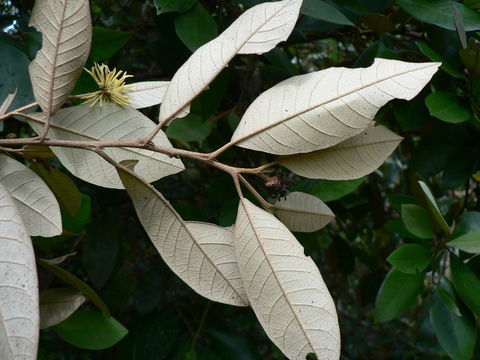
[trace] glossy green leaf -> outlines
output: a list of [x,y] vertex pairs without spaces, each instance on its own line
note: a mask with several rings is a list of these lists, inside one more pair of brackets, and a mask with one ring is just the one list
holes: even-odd
[[187,11],[192,8],[192,6],[196,4],[198,0],[154,0],[154,4],[157,11],[157,15],[164,13],[173,12],[178,12],[182,13]]
[[467,252],[475,254],[480,254],[480,230],[466,234],[448,242],[447,245],[461,250]]
[[474,31],[480,29],[480,14],[460,3],[450,0],[398,0],[398,5],[404,10],[418,20],[424,22],[438,26],[448,30],[456,30],[453,11],[452,7],[455,7],[462,18],[464,23],[465,31]]
[[34,102],[33,93],[29,75],[28,74],[28,67],[30,62],[27,56],[20,49],[15,46],[15,42],[4,36],[0,35],[0,65],[0,95],[0,104],[4,101],[8,95],[14,93],[16,90],[16,95],[9,109],[15,109],[21,106]]
[[94,290],[87,284],[71,273],[55,265],[51,265],[47,262],[41,259],[37,259],[38,264],[58,278],[81,292],[100,310],[107,316],[110,316],[110,312],[107,306]]
[[450,93],[438,91],[430,94],[425,101],[431,115],[443,121],[450,123],[460,123],[469,120],[472,115],[468,108],[463,103],[462,98]]
[[476,337],[476,331],[473,321],[464,314],[460,316],[448,309],[437,292],[434,294],[432,303],[430,309],[430,320],[434,329],[437,338],[442,347],[453,360],[468,360],[472,358]]
[[336,8],[323,1],[315,0],[304,0],[300,11],[301,14],[309,16],[326,22],[338,24],[343,25],[354,25],[351,21]]
[[413,304],[418,294],[422,291],[425,273],[407,274],[395,269],[391,269],[384,280],[380,288],[376,298],[374,313],[374,318],[376,323],[386,322],[396,318],[404,314]]
[[450,267],[453,283],[458,293],[466,305],[478,316],[480,316],[480,280],[474,272],[470,268],[470,267],[457,257],[455,255],[451,255],[450,260]]
[[325,180],[320,182],[309,191],[310,194],[316,196],[325,202],[333,201],[340,199],[345,196],[354,191],[362,184],[365,178],[354,179],[356,180],[335,181]]
[[468,211],[463,213],[460,217],[458,224],[456,225],[451,237],[452,240],[464,235],[475,232],[480,230],[480,212],[472,211]]
[[425,182],[420,180],[418,183],[422,191],[427,204],[428,209],[430,212],[433,218],[437,224],[446,234],[450,234],[451,230],[446,221],[441,213],[436,201],[433,195],[428,186]]
[[108,59],[120,50],[128,41],[133,33],[122,31],[109,29],[97,26],[93,28],[93,34],[91,47],[90,51],[90,55],[91,60],[98,62]]
[[176,18],[175,21],[175,29],[177,34],[184,44],[193,52],[201,46],[216,37],[218,33],[216,22],[207,10],[201,4],[196,4],[192,9]]
[[200,142],[205,140],[210,134],[212,130],[213,126],[213,122],[208,120],[203,121],[201,117],[194,114],[190,114],[183,118],[177,119],[167,128],[166,133],[167,137],[187,142],[196,141]]
[[403,204],[401,208],[401,217],[404,224],[407,230],[413,234],[423,239],[428,239],[433,237],[433,226],[432,219],[430,215],[426,209],[420,206],[413,204]]
[[454,77],[459,78],[464,78],[465,76],[455,69],[455,67],[448,62],[437,52],[431,48],[426,44],[420,41],[416,41],[415,43],[423,54],[433,61],[437,62],[441,62],[443,64],[439,67],[448,74]]
[[388,262],[398,270],[405,273],[411,274],[415,274],[418,272],[422,272],[427,269],[433,258],[431,251],[424,247],[416,244],[407,244],[403,245],[390,254],[390,255],[387,259]]
[[63,322],[53,327],[54,331],[62,338],[69,343],[80,348],[92,350],[100,350],[108,348],[119,342],[129,332],[124,326],[114,318],[106,315],[102,313],[90,310],[79,310]]

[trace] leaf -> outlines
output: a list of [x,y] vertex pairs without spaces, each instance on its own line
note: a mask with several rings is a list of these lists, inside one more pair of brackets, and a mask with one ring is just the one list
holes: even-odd
[[472,211],[468,211],[463,213],[460,217],[459,221],[454,230],[450,238],[453,240],[463,235],[474,232],[480,231],[480,212]]
[[466,264],[456,256],[452,254],[450,257],[450,268],[454,286],[464,303],[478,316],[480,316],[480,280],[467,264]]
[[480,254],[480,230],[466,234],[448,242],[447,245],[461,250],[467,252],[475,254]]
[[400,271],[409,274],[414,274],[425,271],[430,264],[433,259],[433,254],[429,250],[422,246],[415,244],[407,244],[403,245],[390,254],[387,260],[390,264]]
[[404,224],[407,230],[414,235],[420,238],[425,239],[431,239],[433,236],[433,224],[432,219],[430,215],[427,210],[420,206],[413,204],[402,204],[401,209],[401,217]]
[[178,36],[181,40],[192,52],[196,50],[201,46],[216,37],[218,33],[217,25],[211,14],[199,3],[197,3],[187,12],[179,16],[175,20],[175,29]]
[[310,153],[290,156],[280,159],[278,163],[299,175],[309,178],[317,179],[340,180],[348,180],[360,178],[376,170],[390,155],[403,139],[399,136],[382,126],[367,128],[365,131],[330,148]]
[[476,335],[475,327],[473,322],[465,313],[460,316],[449,310],[442,300],[438,290],[434,295],[430,310],[430,319],[437,338],[442,347],[453,360],[466,360],[471,359],[475,345]]
[[376,323],[386,322],[396,318],[404,314],[413,304],[416,298],[423,288],[425,273],[408,274],[392,268],[385,278],[378,292],[375,303],[374,318]]
[[427,206],[433,218],[439,226],[446,234],[450,234],[451,232],[450,228],[447,223],[445,219],[441,213],[434,196],[433,195],[428,186],[424,181],[419,180],[418,183],[426,201]]
[[152,186],[135,174],[121,169],[117,169],[124,185],[134,204],[139,219],[156,248],[169,267],[194,290],[201,295],[211,300],[238,306],[247,306],[248,303],[240,277],[233,247],[233,237],[231,231],[211,224],[184,222],[167,200]]
[[[80,105],[62,109],[51,118],[49,138],[60,140],[92,141],[105,140],[136,140],[144,137],[152,131],[155,125],[152,121],[138,111],[129,107],[122,107],[113,103],[106,103],[101,106]],[[74,175],[81,179],[96,185],[111,188],[123,188],[115,168],[98,155],[88,150],[56,147],[52,149],[63,165]],[[128,160],[138,160],[137,170],[149,183],[166,176],[182,171],[184,167],[180,160],[166,155],[143,149],[127,148],[105,148],[105,153],[116,161]],[[34,115],[36,120],[29,120],[29,123],[37,133],[41,131],[46,117],[44,113],[38,113]],[[156,145],[172,147],[164,133],[160,131],[153,140]]]
[[301,14],[309,16],[326,22],[343,25],[354,25],[345,15],[334,7],[323,1],[313,0],[304,0],[300,11]]
[[452,6],[454,6],[462,17],[466,31],[471,31],[480,30],[480,14],[462,4],[449,0],[398,0],[398,5],[404,10],[418,20],[430,24],[436,25],[445,29],[454,31],[456,30]]
[[419,41],[415,41],[415,43],[423,54],[428,57],[432,61],[441,63],[440,68],[448,74],[454,77],[459,78],[464,78],[465,76],[455,69],[455,67],[448,62],[439,54],[434,50],[424,43]]
[[1,296],[0,307],[0,353],[2,360],[31,359],[36,359],[39,330],[38,297],[38,285],[34,251],[26,229],[23,224],[13,199],[5,187],[0,182],[0,292]]
[[108,348],[120,341],[129,332],[126,328],[114,318],[106,315],[102,313],[90,310],[79,310],[67,319],[53,328],[55,332],[67,342],[77,347],[92,350],[100,350]]
[[480,74],[480,42],[471,36],[468,41],[466,48],[460,50],[459,53],[461,59],[463,63],[468,69],[477,74]]
[[94,290],[87,284],[71,273],[55,265],[52,265],[42,259],[38,259],[38,264],[58,278],[62,280],[69,285],[83,293],[93,304],[107,316],[110,316],[110,312],[107,306]]
[[44,329],[57,324],[63,321],[76,311],[85,301],[85,297],[81,292],[69,287],[64,288],[56,288],[47,290],[40,295],[40,328]]
[[91,45],[90,56],[91,60],[98,62],[108,59],[120,50],[128,41],[133,33],[123,31],[115,30],[97,26],[93,27],[92,45]]
[[395,98],[410,100],[424,87],[437,70],[439,63],[411,63],[394,60],[376,59],[373,65],[367,68],[350,69],[333,67],[328,69],[290,78],[276,85],[260,95],[247,109],[238,127],[232,137],[232,141],[241,147],[281,155],[310,152],[332,146],[362,132],[371,125],[375,115],[382,105]]
[[78,78],[82,71],[89,54],[92,32],[89,4],[89,0],[68,0],[53,2],[49,0],[37,0],[32,11],[29,25],[35,27],[43,36],[42,48],[38,51],[35,58],[29,65],[29,71],[35,97],[43,111],[49,115],[55,113],[63,104],[73,89]]
[[82,202],[81,193],[73,180],[68,176],[59,170],[53,167],[47,168],[41,163],[32,163],[31,169],[41,177],[43,181],[47,184],[54,194],[59,203],[62,210],[66,211],[70,216],[74,216],[80,210]]
[[269,51],[278,43],[287,39],[295,24],[302,0],[284,0],[282,1],[262,3],[247,10],[219,36],[201,47],[185,62],[175,74],[167,90],[160,112],[160,122],[166,121],[175,117],[183,117],[188,114],[190,103],[200,92],[207,88],[212,81],[230,61],[237,54],[260,54]]
[[463,19],[459,11],[458,7],[453,4],[452,5],[452,11],[453,11],[455,27],[461,43],[463,49],[466,48],[467,44],[466,34],[464,26]]
[[318,359],[338,359],[340,355],[340,336],[335,306],[321,275],[312,259],[304,255],[304,249],[286,227],[272,215],[252,204],[249,200],[241,198],[234,230],[236,256],[246,291],[252,308],[267,334],[289,359],[304,359],[310,353],[315,353]]
[[7,111],[11,105],[15,98],[17,92],[16,88],[14,92],[15,93],[8,94],[7,96],[0,107],[0,116],[3,116]]
[[273,209],[278,218],[292,231],[303,232],[314,232],[326,226],[335,216],[328,206],[316,197],[306,193],[298,192],[293,192],[288,194],[285,200],[280,199],[276,201]]
[[387,16],[380,14],[363,14],[362,17],[362,21],[371,29],[376,32],[384,33],[385,32],[395,32],[395,26],[393,22]]
[[130,84],[127,84],[132,87],[133,91],[126,94],[130,97],[130,106],[136,109],[143,108],[159,104],[161,103],[163,99],[169,83],[168,81],[147,81],[143,82],[139,82]]
[[207,120],[203,121],[201,116],[193,114],[188,114],[185,118],[177,120],[169,125],[165,132],[168,137],[186,142],[196,141],[200,142],[205,140],[210,134],[212,130],[214,122]]
[[323,181],[316,185],[312,189],[309,193],[319,198],[325,202],[328,202],[338,200],[351,193],[354,191],[364,182],[365,178],[360,178],[360,179],[340,181]]
[[157,16],[163,13],[174,12],[178,12],[182,13],[187,11],[198,2],[195,0],[154,0],[154,3],[157,10]]
[[427,96],[425,102],[429,110],[431,115],[443,121],[454,124],[464,122],[470,119],[472,115],[468,108],[463,103],[461,98],[455,95],[446,92],[436,91]]
[[6,155],[0,153],[0,182],[10,193],[13,198],[21,217],[24,225],[30,235],[37,236],[51,237],[62,233],[62,224],[59,205],[53,193],[37,174],[21,163]]

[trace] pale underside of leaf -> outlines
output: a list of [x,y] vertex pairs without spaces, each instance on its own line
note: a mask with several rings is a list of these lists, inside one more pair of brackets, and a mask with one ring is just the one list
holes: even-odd
[[88,0],[36,0],[30,20],[30,25],[42,33],[42,47],[37,53],[35,59],[31,62],[29,69],[34,95],[42,110],[49,115],[56,112],[63,104],[73,89],[88,57],[92,34],[92,27]]
[[338,360],[340,353],[340,335],[335,306],[319,271],[312,259],[304,255],[303,248],[287,228],[272,215],[254,205],[243,197],[240,202],[234,233],[237,259],[246,291],[251,305],[267,334],[289,359],[302,360],[310,353],[315,353],[318,359],[327,359]]
[[73,288],[67,287],[65,288],[61,288],[49,289],[40,295],[40,328],[43,329],[53,326],[63,321],[76,311],[86,300],[85,296],[80,292]]
[[160,122],[173,117],[182,117],[187,115],[189,105],[193,99],[207,87],[210,83],[230,61],[237,54],[250,54],[255,53],[260,54],[271,50],[278,43],[287,39],[296,23],[302,0],[285,0],[275,2],[269,2],[257,5],[244,12],[236,21],[219,36],[201,47],[181,66],[174,76],[167,90],[160,112]]
[[9,192],[14,200],[28,234],[32,236],[38,236],[51,237],[62,233],[62,223],[59,205],[53,193],[37,174],[21,163],[3,154],[0,154],[0,182]]
[[5,114],[12,103],[16,95],[17,90],[15,90],[15,92],[7,96],[4,101],[0,107],[0,116],[2,116]]
[[38,299],[38,285],[34,253],[30,238],[22,222],[13,200],[6,188],[0,183],[0,312],[0,360],[35,360],[37,351],[39,328]]
[[328,224],[335,216],[328,206],[318,198],[312,195],[300,192],[292,192],[287,195],[286,199],[280,199],[276,201],[273,210],[277,217],[286,225],[289,230],[299,232],[313,232],[319,230]]
[[361,133],[330,148],[304,154],[288,156],[279,160],[278,163],[301,176],[314,179],[343,180],[348,180],[360,178],[376,170],[391,154],[403,139],[382,125],[377,127],[370,127]]
[[232,137],[233,142],[244,148],[282,155],[311,152],[332,146],[360,133],[371,125],[377,111],[390,100],[397,98],[409,100],[419,93],[437,70],[440,63],[411,63],[394,60],[376,59],[373,65],[367,68],[350,69],[346,68],[332,68],[290,78],[276,85],[259,96],[246,111]]
[[[101,106],[80,105],[59,110],[51,119],[49,138],[53,139],[78,141],[123,140],[135,140],[145,137],[155,127],[155,123],[138,111],[130,107],[122,107],[113,103],[106,103]],[[52,147],[52,150],[66,168],[74,175],[88,182],[101,186],[111,188],[123,188],[122,184],[114,167],[92,151],[70,148]],[[105,153],[117,162],[128,159],[139,161],[136,167],[137,172],[150,183],[164,177],[181,171],[185,168],[180,160],[154,151],[134,148],[114,148],[104,148]],[[37,121],[29,120],[29,123],[37,133],[42,130],[46,117],[44,113],[33,114]],[[171,143],[163,132],[159,131],[153,140],[156,145],[171,147]]]
[[201,295],[214,301],[239,306],[247,306],[248,303],[235,260],[235,253],[232,246],[233,240],[231,231],[209,224],[189,222],[184,222],[167,200],[152,186],[146,183],[140,178],[118,168],[119,174],[127,191],[133,202],[139,219],[156,248],[169,267],[194,290]]
[[132,87],[132,91],[126,94],[130,97],[130,106],[136,109],[143,108],[151,106],[160,104],[162,102],[169,83],[168,81],[148,81],[144,82],[140,82],[129,84],[127,85]]

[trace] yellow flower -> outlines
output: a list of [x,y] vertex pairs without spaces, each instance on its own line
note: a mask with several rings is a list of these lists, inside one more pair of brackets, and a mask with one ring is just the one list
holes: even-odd
[[99,87],[99,90],[95,92],[87,94],[81,98],[93,107],[98,101],[101,107],[103,102],[113,102],[123,106],[129,105],[130,101],[130,97],[124,94],[133,91],[132,86],[125,85],[125,80],[134,75],[127,75],[127,73],[123,71],[117,71],[115,67],[112,71],[106,64],[100,64],[95,63],[91,70],[85,69],[93,78]]

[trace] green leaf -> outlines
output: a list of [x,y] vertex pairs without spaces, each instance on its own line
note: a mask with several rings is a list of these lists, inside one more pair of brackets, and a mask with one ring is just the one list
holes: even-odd
[[319,198],[325,202],[333,201],[340,199],[345,196],[354,191],[362,184],[365,179],[365,177],[353,180],[347,180],[335,181],[325,180],[320,182],[311,189],[309,193]]
[[82,200],[81,206],[77,213],[73,216],[66,214],[62,214],[62,220],[64,228],[65,229],[72,233],[80,233],[87,225],[91,219],[91,200],[89,196],[85,194],[81,194]]
[[446,221],[441,213],[439,208],[434,197],[429,188],[425,182],[420,180],[418,183],[426,201],[428,209],[430,212],[433,218],[438,225],[446,234],[450,234],[451,230]]
[[323,1],[315,0],[304,0],[300,11],[301,14],[309,16],[326,22],[338,24],[343,25],[354,25],[349,19],[338,10],[334,7]]
[[468,108],[463,103],[463,99],[453,94],[445,92],[438,91],[430,94],[425,101],[431,115],[443,121],[450,123],[459,123],[464,122],[470,119],[472,115]]
[[403,204],[401,208],[401,217],[404,224],[407,230],[413,234],[423,239],[429,239],[433,237],[433,226],[432,219],[430,215],[427,210],[420,206],[412,204]]
[[28,69],[30,61],[26,55],[22,51],[18,49],[14,41],[9,39],[2,35],[0,35],[0,92],[0,105],[5,100],[8,95],[14,93],[16,89],[17,91],[15,98],[9,109],[15,109],[35,101],[33,95]]
[[411,274],[415,274],[418,272],[422,272],[427,269],[433,258],[431,251],[422,246],[415,244],[407,244],[403,245],[390,254],[390,255],[387,259],[388,262],[398,270],[405,273]]
[[362,20],[365,24],[369,28],[375,32],[381,32],[379,33],[388,32],[395,32],[395,26],[392,22],[387,16],[379,14],[365,14],[362,16]]
[[216,22],[207,10],[201,4],[196,4],[191,10],[179,16],[175,20],[175,29],[177,34],[183,43],[193,52],[201,46],[216,37],[218,33]]
[[122,31],[109,29],[97,26],[93,28],[92,42],[90,52],[90,56],[91,60],[98,62],[108,59],[120,50],[128,41],[133,33]]
[[452,7],[454,6],[462,17],[465,29],[465,31],[474,31],[480,29],[480,14],[460,3],[449,0],[398,0],[398,5],[417,20],[431,24],[436,25],[445,29],[455,31],[456,29]]
[[259,356],[257,354],[253,345],[249,341],[248,343],[247,337],[241,336],[237,334],[229,332],[219,331],[210,331],[209,334],[213,340],[212,345],[216,351],[221,357],[222,359],[237,360],[259,360]]
[[37,259],[38,264],[58,278],[62,280],[69,285],[83,293],[99,310],[107,316],[110,316],[110,312],[107,306],[94,290],[87,284],[71,273],[55,265],[51,265],[41,259]]
[[460,217],[459,221],[454,230],[451,236],[452,240],[464,235],[480,230],[480,212],[470,211],[462,214]]
[[461,15],[459,11],[457,6],[453,5],[452,4],[452,9],[454,17],[454,21],[457,33],[459,37],[462,47],[464,49],[467,45],[466,34],[462,16]]
[[417,96],[413,99],[409,101],[403,101],[396,103],[393,109],[394,114],[395,118],[400,125],[403,131],[417,131],[423,128],[426,122],[430,119],[430,115],[428,110],[425,104],[425,97],[422,91],[422,95]]
[[202,119],[200,116],[194,114],[190,114],[183,118],[177,119],[167,128],[166,133],[167,137],[187,142],[196,141],[200,142],[205,140],[210,134],[213,126],[213,122],[208,120],[204,121]]
[[90,310],[79,310],[63,322],[53,327],[54,331],[67,342],[77,347],[92,350],[100,350],[108,348],[119,342],[129,331],[124,326],[114,318],[106,315],[102,313]]
[[480,0],[464,0],[464,4],[472,8],[480,9]]
[[376,298],[374,313],[375,322],[378,323],[389,321],[403,315],[414,302],[419,293],[422,292],[425,273],[407,274],[392,268],[384,280],[380,288]]
[[439,54],[434,50],[424,43],[420,41],[416,41],[415,43],[423,54],[431,60],[435,62],[440,62],[443,64],[439,67],[441,69],[450,75],[457,78],[465,78],[465,76],[455,69],[455,67],[448,62]]
[[463,263],[459,258],[452,254],[450,258],[450,267],[453,283],[458,293],[466,305],[478,316],[480,316],[480,280],[470,268],[467,264]]
[[191,9],[196,3],[197,5],[197,0],[153,0],[157,11],[157,16],[163,13],[174,12],[178,12],[182,13],[187,11]]
[[434,329],[437,339],[442,347],[453,360],[468,360],[472,358],[474,348],[476,339],[476,332],[474,324],[472,320],[468,318],[466,314],[459,316],[455,313],[449,310],[447,306],[443,302],[441,297],[437,291],[434,295],[430,310],[430,320]]
[[466,234],[448,242],[447,245],[461,250],[467,252],[475,254],[480,254],[480,230],[474,232]]

